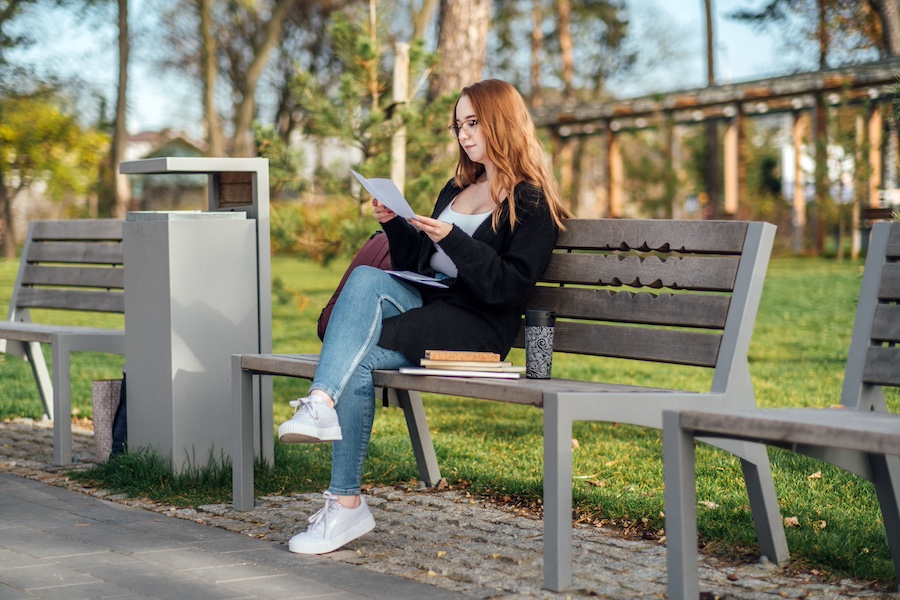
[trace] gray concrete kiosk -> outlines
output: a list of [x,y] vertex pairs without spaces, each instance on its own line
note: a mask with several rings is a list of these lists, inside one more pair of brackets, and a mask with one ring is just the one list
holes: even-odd
[[[127,215],[124,232],[126,349],[128,400],[128,443],[131,448],[151,447],[172,460],[176,472],[189,465],[205,465],[211,453],[217,458],[231,455],[231,353],[271,353],[271,280],[269,234],[268,160],[257,158],[158,158],[121,163],[122,174],[194,173],[208,175],[209,211],[132,212]],[[272,421],[261,417],[263,411],[272,412],[271,379],[254,389],[254,446],[258,453],[262,441],[272,437],[261,435],[260,424]]]

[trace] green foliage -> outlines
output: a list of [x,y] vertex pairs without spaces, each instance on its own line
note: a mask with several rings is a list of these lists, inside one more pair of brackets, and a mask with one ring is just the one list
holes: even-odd
[[81,126],[74,112],[64,99],[51,89],[41,89],[34,93],[26,95],[6,94],[0,97],[0,173],[5,196],[12,201],[19,192],[41,181],[49,197],[59,200],[69,196],[84,197],[95,183],[99,167],[109,143],[108,137],[99,131]]
[[[292,89],[303,114],[304,132],[316,141],[337,140],[358,151],[359,163],[351,167],[367,177],[388,177],[391,169],[391,142],[396,133],[404,129],[406,138],[406,197],[415,210],[429,214],[435,198],[449,177],[452,158],[444,150],[450,142],[445,131],[450,115],[453,97],[429,103],[417,95],[404,105],[393,105],[391,57],[381,19],[370,20],[367,15],[336,12],[330,31],[332,52],[338,59],[340,76],[336,84],[328,84],[306,71],[298,72]],[[337,175],[325,165],[315,171],[312,186],[297,205],[277,205],[278,218],[273,220],[273,236],[276,251],[294,252],[324,263],[336,257],[354,253],[378,226],[364,207],[370,200],[346,171]],[[410,50],[410,81],[418,81],[434,60],[418,41]]]
[[675,177],[670,166],[671,161],[667,161],[664,153],[662,137],[656,129],[648,129],[634,132],[627,136],[622,136],[622,157],[629,202],[639,207],[639,215],[650,218],[670,218],[673,198]]
[[269,182],[272,196],[276,198],[293,195],[303,191],[305,186],[299,175],[303,162],[303,155],[302,151],[287,144],[277,133],[273,127],[263,125],[257,122],[253,126],[255,146],[260,157],[267,158],[269,162]]

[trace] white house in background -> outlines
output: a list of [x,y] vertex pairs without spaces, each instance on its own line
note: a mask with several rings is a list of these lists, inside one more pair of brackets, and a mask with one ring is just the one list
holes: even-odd
[[[206,176],[186,174],[167,174],[163,175],[150,175],[128,176],[132,199],[131,210],[185,210],[206,208]],[[125,160],[135,160],[160,157],[199,157],[204,155],[205,143],[194,139],[184,132],[165,129],[157,132],[149,131],[135,134],[129,136],[125,152]]]

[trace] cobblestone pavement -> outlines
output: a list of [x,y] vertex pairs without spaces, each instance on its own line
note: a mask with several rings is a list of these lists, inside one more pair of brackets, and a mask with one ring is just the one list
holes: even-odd
[[[518,598],[573,598],[646,599],[665,598],[665,547],[658,541],[624,540],[617,531],[587,526],[576,527],[574,534],[574,589],[561,595],[542,590],[542,522],[486,502],[459,490],[425,491],[376,486],[367,497],[378,527],[371,533],[328,556],[334,560],[460,592],[475,598],[509,599]],[[24,419],[0,424],[0,470],[109,500],[283,544],[298,530],[305,528],[307,517],[322,506],[321,494],[262,497],[256,510],[238,514],[228,504],[203,505],[194,509],[180,509],[146,500],[112,495],[107,491],[85,487],[68,479],[64,469],[52,466],[52,429],[49,424]],[[701,586],[707,598],[762,600],[786,598],[819,598],[826,599],[869,598],[900,599],[900,594],[888,594],[860,581],[820,582],[812,575],[788,575],[776,566],[761,564],[725,565],[709,557],[701,557]],[[73,468],[89,468],[94,453],[92,432],[75,427],[73,452],[82,459]]]

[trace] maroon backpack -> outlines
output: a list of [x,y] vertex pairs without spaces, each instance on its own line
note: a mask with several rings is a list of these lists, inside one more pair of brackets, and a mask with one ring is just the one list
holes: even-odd
[[324,339],[325,332],[335,303],[351,272],[358,266],[364,265],[376,267],[387,271],[392,268],[387,237],[382,231],[378,231],[369,238],[352,261],[345,272],[337,288],[323,309],[318,320],[317,333],[320,340]]

